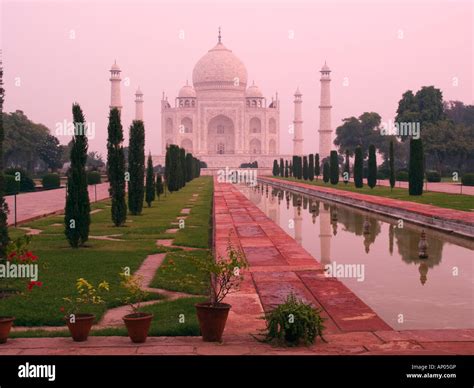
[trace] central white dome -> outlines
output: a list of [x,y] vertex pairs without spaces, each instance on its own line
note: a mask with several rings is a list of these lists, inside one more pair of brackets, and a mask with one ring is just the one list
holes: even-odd
[[196,64],[193,71],[193,84],[196,90],[208,89],[232,89],[245,90],[247,83],[247,71],[244,64],[240,60],[232,51],[226,48],[220,41],[216,46],[207,52]]

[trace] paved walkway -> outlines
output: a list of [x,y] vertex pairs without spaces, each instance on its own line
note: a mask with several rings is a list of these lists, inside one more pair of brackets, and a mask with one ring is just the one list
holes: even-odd
[[[44,216],[56,212],[63,211],[65,206],[65,188],[58,189],[26,193],[17,194],[17,222],[23,222]],[[97,184],[97,199],[95,193],[94,186],[89,186],[89,197],[91,202],[108,198],[109,197],[108,188],[108,183]],[[10,212],[8,216],[8,221],[9,225],[14,225],[14,196],[7,196],[6,199]]]
[[331,334],[326,335],[327,344],[318,340],[316,344],[309,347],[287,348],[274,347],[257,341],[251,336],[244,336],[226,335],[223,343],[206,343],[199,337],[149,337],[146,343],[138,345],[132,343],[128,337],[89,337],[88,341],[80,343],[74,342],[69,338],[27,338],[9,339],[7,343],[0,345],[0,356],[17,355],[386,355],[390,354],[405,355],[413,354],[426,355],[472,355],[474,351],[474,329],[466,330],[428,330],[397,332],[393,331],[360,332]]

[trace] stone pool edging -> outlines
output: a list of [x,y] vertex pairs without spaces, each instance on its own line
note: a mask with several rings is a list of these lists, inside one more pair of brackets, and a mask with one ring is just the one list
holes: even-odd
[[299,182],[289,182],[278,179],[267,177],[259,177],[256,181],[265,184],[270,184],[278,188],[290,190],[304,194],[317,197],[372,212],[380,214],[396,219],[401,219],[425,227],[439,230],[464,237],[474,238],[474,213],[465,212],[428,205],[363,194],[350,192],[331,188],[321,187]]

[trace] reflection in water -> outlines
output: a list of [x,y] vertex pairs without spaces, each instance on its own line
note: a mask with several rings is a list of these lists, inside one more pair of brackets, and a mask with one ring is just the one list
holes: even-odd
[[426,239],[428,247],[428,258],[420,258],[419,255],[418,247],[420,240],[420,236],[415,233],[409,233],[411,234],[404,233],[403,229],[398,228],[394,228],[394,232],[397,239],[396,241],[399,253],[403,261],[412,264],[416,264],[418,267],[420,275],[420,282],[423,286],[427,280],[428,270],[440,264],[442,259],[443,246],[444,242],[436,238],[431,238],[426,235]]
[[[339,204],[330,203],[300,194],[263,185],[259,185],[252,188],[242,187],[243,193],[275,222],[279,225],[323,265],[332,264],[361,264],[365,266],[365,279],[362,283],[350,278],[340,279],[391,326],[397,330],[428,328],[472,328],[473,287],[472,282],[472,242],[461,242],[465,246],[457,245],[456,240],[441,233],[428,230],[426,234],[426,247],[424,247],[421,229],[406,222],[402,228],[392,220],[388,222],[373,214]],[[399,313],[405,317],[402,325],[398,320]]]

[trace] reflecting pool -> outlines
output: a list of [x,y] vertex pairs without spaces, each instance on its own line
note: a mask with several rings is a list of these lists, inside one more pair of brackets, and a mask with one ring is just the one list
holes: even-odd
[[238,186],[242,193],[309,252],[318,261],[355,293],[395,330],[411,329],[474,328],[473,264],[474,240],[457,237],[429,229],[424,230],[419,226],[346,206],[265,185],[260,184],[254,187]]

